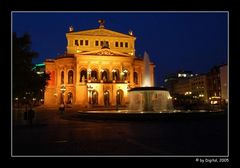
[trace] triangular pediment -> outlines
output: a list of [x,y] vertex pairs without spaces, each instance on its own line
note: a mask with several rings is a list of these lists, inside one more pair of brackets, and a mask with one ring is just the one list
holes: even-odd
[[80,53],[80,55],[87,55],[102,56],[123,56],[127,57],[131,56],[131,55],[123,53],[116,51],[110,50],[112,49],[105,48],[103,49],[97,50],[85,52],[84,53]]
[[81,31],[75,32],[67,33],[67,35],[76,35],[91,36],[105,36],[116,37],[131,38],[135,38],[135,37],[125,34],[110,30],[104,28],[100,28],[98,29],[94,29]]

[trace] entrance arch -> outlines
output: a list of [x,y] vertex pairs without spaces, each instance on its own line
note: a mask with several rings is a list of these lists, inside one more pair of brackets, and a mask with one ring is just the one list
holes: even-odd
[[109,106],[110,102],[110,95],[109,91],[105,91],[104,94],[104,106],[107,107]]
[[123,103],[123,98],[124,94],[123,90],[119,89],[118,91],[117,89],[116,96],[116,104],[118,105],[122,105]]
[[73,95],[70,91],[67,96],[67,102],[65,103],[69,104],[72,104],[73,102]]
[[95,90],[93,90],[92,93],[92,103],[93,105],[97,105],[98,103],[98,92]]

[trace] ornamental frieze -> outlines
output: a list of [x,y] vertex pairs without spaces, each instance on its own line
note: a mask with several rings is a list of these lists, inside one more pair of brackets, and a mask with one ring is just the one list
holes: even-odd
[[115,54],[107,50],[103,50],[101,51],[96,53],[96,55],[102,55],[100,56],[104,55],[111,56]]

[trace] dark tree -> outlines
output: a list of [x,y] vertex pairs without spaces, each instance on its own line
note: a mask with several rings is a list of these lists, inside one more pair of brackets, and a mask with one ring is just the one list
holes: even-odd
[[38,53],[34,51],[32,51],[31,46],[31,39],[29,34],[25,34],[21,37],[17,37],[16,33],[13,33],[13,38],[12,43],[13,47],[12,60],[12,78],[13,98],[18,97],[19,99],[24,97],[27,99],[31,100],[32,97],[35,97],[41,93],[39,92],[43,92],[47,83],[48,78],[49,80],[49,75],[47,74],[38,75],[33,69],[34,66],[32,62],[32,59],[38,57]]

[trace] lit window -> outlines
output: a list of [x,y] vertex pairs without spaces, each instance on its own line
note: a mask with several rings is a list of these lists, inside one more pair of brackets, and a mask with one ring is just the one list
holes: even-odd
[[85,40],[85,45],[88,45],[88,40]]
[[128,48],[128,42],[125,42],[125,47]]
[[115,41],[115,47],[118,47],[119,46],[117,41],[116,43]]

